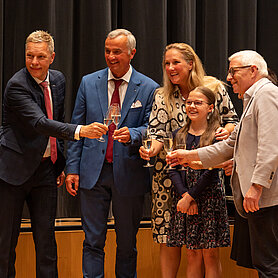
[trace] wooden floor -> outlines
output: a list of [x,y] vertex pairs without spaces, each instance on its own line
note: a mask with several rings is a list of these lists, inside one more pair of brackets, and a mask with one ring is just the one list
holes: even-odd
[[[79,230],[77,231],[56,231],[56,237],[58,248],[58,264],[59,278],[82,278],[82,273],[81,261],[82,257],[82,244],[84,237],[84,233]],[[159,255],[159,245],[154,243],[152,239],[152,233],[150,228],[140,228],[138,235],[138,278],[160,278]],[[35,278],[35,259],[34,246],[31,233],[29,232],[22,232],[20,235],[17,250],[17,259],[16,264],[17,278]],[[223,248],[221,251],[221,260],[223,271],[223,278],[257,278],[258,276],[254,270],[247,269],[237,266],[233,261],[229,259],[230,252],[230,248]],[[114,277],[115,253],[116,248],[115,241],[115,233],[113,229],[108,230],[106,246],[105,277],[110,278]],[[178,278],[185,277],[186,263],[184,251],[183,249],[182,263],[178,274]],[[231,226],[231,234],[233,231],[233,226]]]

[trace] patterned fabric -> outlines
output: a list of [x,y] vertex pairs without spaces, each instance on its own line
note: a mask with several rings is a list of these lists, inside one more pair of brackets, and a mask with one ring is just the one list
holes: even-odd
[[[175,191],[173,198],[170,222],[169,227],[167,230],[167,246],[181,246],[185,245],[189,249],[204,249],[220,247],[226,247],[230,245],[230,237],[228,219],[225,197],[224,188],[219,179],[217,183],[208,185],[200,195],[195,199],[198,207],[198,215],[188,215],[177,212],[176,206],[180,197]],[[203,170],[194,170],[186,166],[186,179],[188,188],[194,186],[201,175]],[[197,147],[199,143],[199,136],[196,136],[196,139],[193,143],[193,148]]]
[[[167,243],[167,233],[166,231],[169,226],[170,216],[170,212],[172,201],[173,190],[172,183],[165,170],[166,164],[165,157],[166,159],[166,153],[163,148],[160,153],[157,155],[153,173],[152,192],[152,228],[154,241],[158,243]],[[185,104],[178,89],[174,94],[175,102],[171,104],[172,109],[170,117],[165,104],[163,95],[156,93],[151,114],[150,117],[149,124],[151,131],[156,137],[157,140],[161,140],[166,131],[173,131],[184,126],[187,115],[186,114]],[[227,92],[223,86],[221,91],[217,94],[217,107],[220,113],[221,119],[221,125],[224,126],[228,123],[238,123],[238,118],[232,103]]]

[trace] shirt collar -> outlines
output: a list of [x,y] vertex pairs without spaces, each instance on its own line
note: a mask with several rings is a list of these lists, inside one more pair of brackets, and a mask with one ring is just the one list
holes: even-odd
[[132,73],[132,66],[130,65],[129,69],[125,75],[120,78],[118,78],[114,77],[110,69],[108,69],[108,81],[115,79],[121,79],[128,83],[129,83]]
[[37,78],[33,77],[35,81],[39,84],[45,81],[47,81],[48,82],[48,86],[49,84],[49,72],[48,72],[46,77],[45,80],[41,80]]
[[246,107],[247,104],[253,95],[262,84],[265,84],[263,83],[270,81],[266,78],[261,78],[250,87],[245,92],[243,96],[244,106]]

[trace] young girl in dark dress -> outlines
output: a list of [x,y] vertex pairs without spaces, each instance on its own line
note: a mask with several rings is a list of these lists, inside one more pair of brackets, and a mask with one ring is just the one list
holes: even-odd
[[[203,278],[204,273],[207,278],[211,277],[216,278],[221,277],[221,266],[219,256],[219,247],[225,247],[230,245],[230,239],[227,210],[226,207],[224,189],[219,178],[218,169],[208,169],[196,170],[186,167],[184,171],[174,170],[169,172],[172,181],[176,188],[176,192],[173,200],[171,221],[168,233],[168,246],[179,246],[186,245],[187,249],[187,277],[198,277]],[[217,110],[214,106],[215,102],[215,94],[209,89],[205,87],[197,87],[195,90],[191,91],[186,102],[186,112],[188,116],[187,123],[184,127],[178,130],[176,134],[183,133],[186,139],[186,149],[192,149],[212,144],[214,141],[215,132],[219,125],[219,114]],[[201,267],[204,259],[205,270]],[[175,144],[178,144],[175,139]]]

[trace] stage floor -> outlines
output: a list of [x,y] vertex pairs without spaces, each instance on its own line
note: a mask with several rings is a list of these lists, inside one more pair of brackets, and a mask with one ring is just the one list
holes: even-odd
[[[68,219],[56,219],[56,236],[58,252],[58,264],[59,278],[82,278],[82,246],[84,238],[84,234],[81,228],[81,223],[80,218],[72,218]],[[143,221],[137,237],[138,263],[137,271],[138,273],[138,278],[161,278],[159,262],[159,244],[154,243],[152,237],[152,232],[150,226],[150,221]],[[22,221],[22,231],[20,235],[17,250],[17,259],[16,264],[17,278],[35,278],[35,255],[32,234],[30,231],[30,224],[28,220]],[[258,278],[256,271],[243,268],[238,266],[229,258],[230,254],[230,248],[221,248],[220,254],[223,272],[222,278]],[[113,228],[114,223],[112,219],[108,222],[108,230],[105,251],[106,255],[105,260],[105,278],[111,278],[115,277],[114,270],[116,245],[115,232]],[[185,248],[182,249],[182,260],[180,269],[177,278],[185,277],[186,263]],[[233,225],[230,225],[231,237],[233,232]]]

